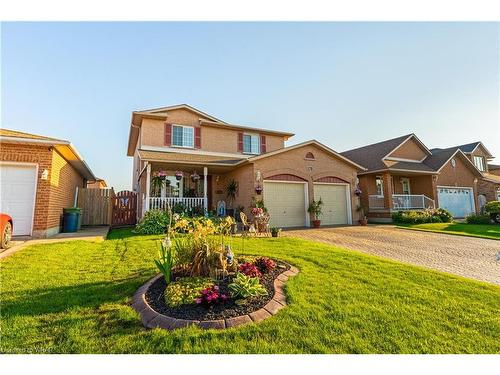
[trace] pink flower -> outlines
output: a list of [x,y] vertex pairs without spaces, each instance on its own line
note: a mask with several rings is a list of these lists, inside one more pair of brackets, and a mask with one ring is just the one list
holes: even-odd
[[196,304],[201,304],[202,302],[202,298],[196,298],[195,300]]

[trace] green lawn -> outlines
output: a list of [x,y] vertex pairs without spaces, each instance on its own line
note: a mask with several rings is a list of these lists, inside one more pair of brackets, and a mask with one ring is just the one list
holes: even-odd
[[478,237],[493,239],[500,239],[500,225],[485,225],[477,224],[455,223],[426,223],[428,224],[399,225],[399,227],[410,229],[443,233],[467,236]]
[[156,253],[158,236],[133,236],[128,230],[114,231],[109,240],[100,243],[74,242],[35,245],[24,249],[0,262],[1,288],[0,353],[17,353],[500,353],[500,287],[385,260],[321,244],[288,238],[249,239],[242,250],[241,238],[234,240],[233,248],[240,254],[262,254],[286,260],[300,268],[300,274],[287,282],[286,287],[290,305],[275,316],[259,324],[221,331],[205,331],[192,327],[171,332],[144,329],[136,313],[128,304],[135,290],[156,273],[151,259]]

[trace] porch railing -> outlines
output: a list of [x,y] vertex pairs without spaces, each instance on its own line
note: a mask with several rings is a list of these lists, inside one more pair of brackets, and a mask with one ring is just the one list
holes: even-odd
[[404,210],[419,209],[434,208],[435,206],[434,202],[435,201],[424,195],[404,195],[406,194],[401,195],[393,194],[392,198],[393,210]]
[[[182,203],[187,209],[192,209],[200,207],[207,208],[207,199],[202,197],[190,198],[163,197],[165,198],[149,197],[149,210],[155,209],[166,210],[170,207],[172,207],[178,203]],[[146,211],[148,209],[147,205],[143,205]]]
[[[422,209],[431,208],[435,208],[435,201],[423,194],[419,195],[393,194],[392,197],[392,210],[396,211],[401,210]],[[387,210],[390,208],[385,206],[384,200],[384,196],[374,195],[369,195],[369,210]]]

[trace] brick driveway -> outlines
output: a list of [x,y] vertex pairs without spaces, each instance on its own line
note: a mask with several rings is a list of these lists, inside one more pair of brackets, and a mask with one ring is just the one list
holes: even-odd
[[372,225],[364,227],[359,226],[312,229],[290,230],[282,232],[282,236],[298,237],[309,240],[326,243],[359,251],[369,254],[384,257],[403,262],[413,264],[491,283],[500,284],[500,262],[496,262],[496,253],[500,251],[500,241],[494,240],[400,229],[387,225]]

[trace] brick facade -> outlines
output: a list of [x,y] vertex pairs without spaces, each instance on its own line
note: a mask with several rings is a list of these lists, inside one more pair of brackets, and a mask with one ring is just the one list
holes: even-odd
[[[78,173],[59,153],[49,146],[30,145],[9,143],[2,143],[0,146],[0,161],[7,162],[32,163],[38,165],[37,188],[35,202],[35,209],[33,225],[33,237],[45,237],[56,233],[60,231],[60,224],[63,207],[73,206],[73,202],[76,186],[84,187],[84,180]],[[44,170],[48,170],[48,178],[44,180],[40,177]]]

